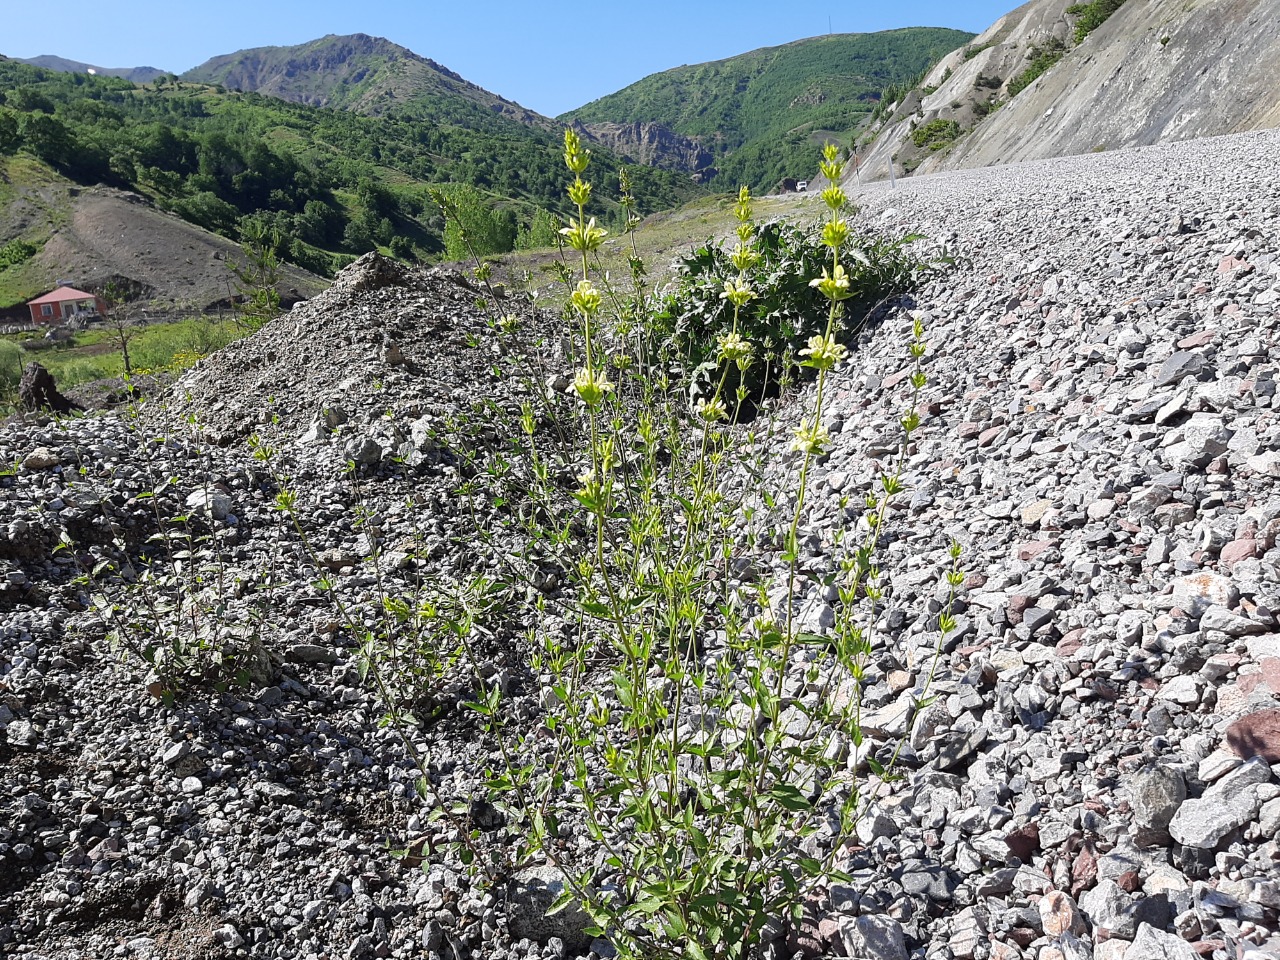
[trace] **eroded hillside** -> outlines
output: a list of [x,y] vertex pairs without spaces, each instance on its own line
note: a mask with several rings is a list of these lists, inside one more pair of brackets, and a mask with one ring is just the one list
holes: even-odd
[[[1080,16],[1068,0],[1033,0],[1003,17],[967,46],[943,59],[879,130],[862,163],[868,179],[886,179],[891,160],[898,175],[1100,151],[1280,125],[1280,74],[1272,67],[1280,58],[1280,19],[1271,0],[1154,0],[1126,3],[1077,44],[1075,38]],[[1044,54],[1062,56],[1022,90],[1010,86]]]

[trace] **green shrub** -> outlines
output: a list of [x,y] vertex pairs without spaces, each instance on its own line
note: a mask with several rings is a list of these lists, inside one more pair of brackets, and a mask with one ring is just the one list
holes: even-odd
[[444,235],[445,259],[452,261],[465,261],[473,255],[486,256],[508,252],[514,248],[517,234],[515,219],[511,211],[494,209],[492,200],[473,187],[463,184],[454,184],[434,190],[432,195],[447,217]]
[[553,213],[539,207],[534,213],[527,225],[522,225],[518,231],[515,245],[517,250],[526,250],[552,247],[557,246],[559,222]]
[[7,340],[0,340],[0,402],[16,393],[27,358],[25,351],[18,345]]
[[0,270],[19,265],[35,256],[39,251],[40,247],[36,244],[20,239],[13,239],[0,248]]
[[1010,97],[1015,96],[1062,59],[1066,52],[1065,44],[1061,40],[1053,39],[1043,47],[1032,46],[1026,57],[1030,62],[1027,68],[1010,80],[1008,87]]
[[948,146],[961,135],[961,128],[956,120],[937,118],[916,128],[912,133],[912,141],[918,147],[927,148],[932,151],[943,149]]
[[[826,302],[809,280],[820,272],[829,252],[822,242],[820,230],[806,229],[776,221],[760,226],[754,239],[759,258],[752,280],[757,296],[738,313],[738,332],[756,345],[760,361],[742,381],[755,398],[766,386],[771,394],[804,344],[826,324]],[[707,242],[678,264],[674,290],[662,300],[648,325],[651,351],[679,364],[682,376],[689,378],[695,395],[705,391],[717,368],[717,338],[731,328],[735,310],[723,296],[725,283],[739,273],[725,244]],[[843,310],[855,319],[882,298],[911,289],[941,264],[922,260],[909,247],[920,237],[913,235],[895,241],[871,237],[850,241],[848,265],[851,295]]]
[[1126,0],[1091,0],[1091,2],[1076,4],[1067,8],[1066,13],[1078,17],[1074,31],[1074,42],[1079,45],[1091,32],[1103,23],[1123,5]]

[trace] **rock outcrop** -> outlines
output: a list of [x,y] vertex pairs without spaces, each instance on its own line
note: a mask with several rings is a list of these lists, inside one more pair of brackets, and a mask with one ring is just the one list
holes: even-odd
[[24,368],[18,389],[18,397],[21,408],[30,412],[47,411],[55,413],[69,413],[79,409],[77,405],[58,391],[54,378],[45,367],[37,362],[30,362]]
[[713,176],[714,153],[704,148],[699,140],[677,134],[661,123],[651,122],[617,123],[605,122],[581,123],[576,121],[574,126],[587,138],[606,147],[630,162],[667,169],[683,171],[708,177]]
[[[1272,67],[1280,58],[1280,21],[1272,0],[1151,0],[1127,2],[1076,46],[1070,0],[1033,0],[1004,16],[967,46],[942,59],[879,131],[863,160],[864,179],[886,179],[891,161],[898,176],[1076,154],[1280,126],[1280,74]],[[1011,96],[1008,84],[1029,66],[1029,56],[1056,43],[1064,45],[1064,57],[1023,90]],[[912,142],[913,132],[934,120],[954,120],[959,133],[938,150]]]

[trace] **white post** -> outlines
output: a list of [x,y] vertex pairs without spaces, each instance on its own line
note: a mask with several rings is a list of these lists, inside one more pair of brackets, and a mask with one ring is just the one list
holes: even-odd
[[888,162],[891,189],[896,189],[896,180],[894,172],[892,159],[890,158]]

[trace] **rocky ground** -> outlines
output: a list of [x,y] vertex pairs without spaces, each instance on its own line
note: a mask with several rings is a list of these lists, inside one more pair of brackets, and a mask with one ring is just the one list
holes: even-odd
[[[930,345],[925,417],[891,529],[892,604],[867,682],[868,732],[881,745],[905,735],[904,775],[864,818],[846,864],[857,883],[828,890],[803,928],[770,946],[771,955],[1064,960],[1280,956],[1280,548],[1280,433],[1273,404],[1280,316],[1280,134],[1272,132],[925,178],[859,197],[864,225],[891,233],[919,229],[958,253],[961,264],[859,338],[859,349],[838,372],[828,423],[837,442],[814,476],[806,529],[804,614],[816,628],[829,621],[819,580],[831,563],[831,537],[894,448],[911,314],[923,317]],[[203,362],[136,418],[28,419],[0,430],[0,462],[19,463],[0,483],[0,954],[18,957],[521,957],[579,953],[571,927],[537,924],[538,870],[501,890],[473,884],[459,864],[432,859],[453,830],[413,798],[414,768],[357,668],[353,640],[315,579],[326,574],[349,608],[372,617],[380,591],[410,593],[421,580],[492,569],[520,544],[469,537],[470,511],[499,519],[503,505],[466,493],[474,469],[459,436],[476,436],[524,399],[470,290],[443,276],[408,275],[372,260],[249,340]],[[133,621],[157,623],[99,564],[127,565],[178,515],[193,557],[154,565],[153,572],[203,570],[196,631],[240,657],[255,684],[164,703],[134,657],[108,646],[93,597],[134,605]],[[442,795],[473,798],[485,754],[463,711],[448,711],[423,734]],[[967,580],[933,692],[943,695],[917,717],[909,706],[928,669],[938,577],[950,535],[964,543]],[[555,324],[530,315],[525,327],[559,373]],[[521,675],[519,647],[494,636],[493,673]],[[299,493],[301,531],[272,505],[283,481]],[[471,805],[468,822],[501,838],[482,804]],[[275,452],[255,460],[249,437]]]

